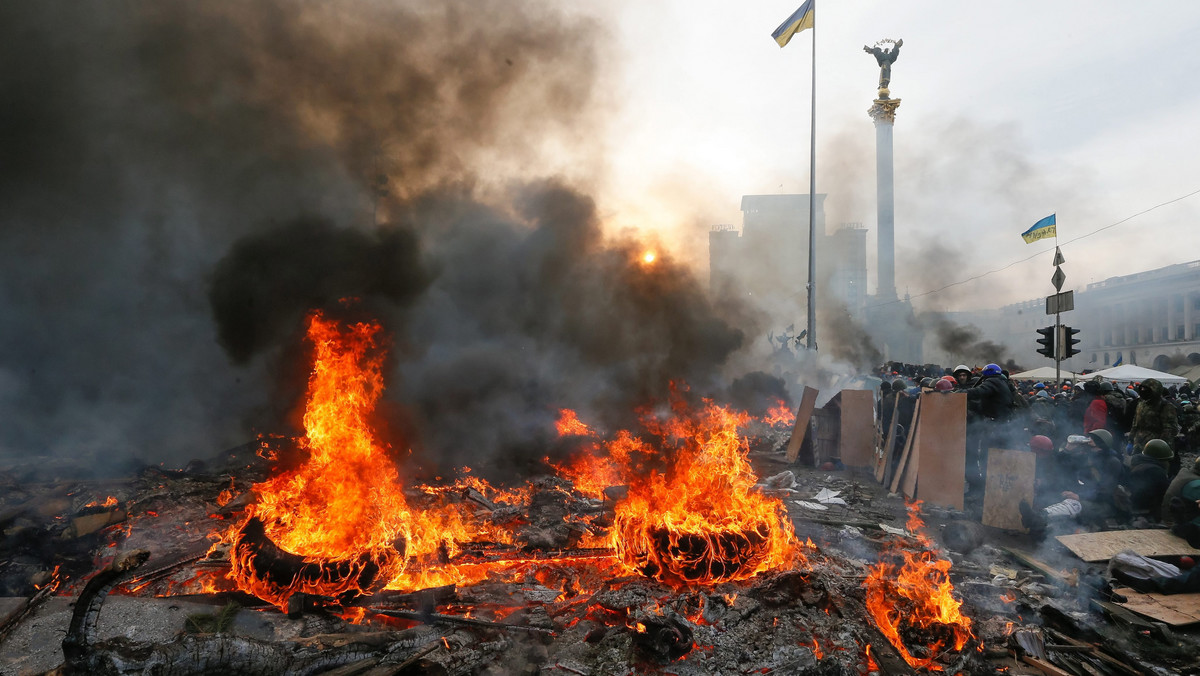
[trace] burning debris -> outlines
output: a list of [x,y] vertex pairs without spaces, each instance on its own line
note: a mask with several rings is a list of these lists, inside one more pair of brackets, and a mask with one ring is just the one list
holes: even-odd
[[[84,585],[63,648],[67,668],[89,673],[130,673],[154,664],[168,665],[172,674],[266,670],[281,664],[292,673],[312,673],[366,662],[398,672],[419,662],[448,674],[509,673],[516,667],[605,674],[671,666],[692,673],[727,673],[731,666],[761,665],[758,673],[791,673],[817,667],[829,673],[860,673],[893,648],[913,664],[914,633],[895,624],[923,600],[910,578],[881,562],[864,583],[857,566],[800,539],[781,499],[758,484],[744,432],[751,418],[710,401],[691,407],[680,385],[666,408],[643,410],[639,428],[605,436],[569,410],[559,411],[558,433],[578,441],[576,457],[556,468],[561,476],[536,479],[516,488],[497,488],[470,474],[440,485],[405,485],[389,450],[374,435],[372,420],[384,386],[381,366],[386,356],[381,325],[370,321],[339,321],[313,311],[306,334],[313,353],[301,439],[267,439],[251,464],[279,463],[270,475],[250,485],[227,476],[210,483],[212,511],[189,529],[217,541],[210,547],[153,562],[145,552],[120,557]],[[95,637],[101,606],[111,590],[130,595],[202,598],[279,611],[278,617],[302,623],[298,635],[281,642],[218,633],[189,635],[161,645]],[[919,665],[931,669],[972,659],[967,640],[943,641],[942,636],[971,636],[969,620],[934,614],[919,621],[926,642]],[[149,510],[111,539],[131,546]],[[945,568],[938,567],[931,584],[954,602]],[[871,604],[881,597],[896,605],[881,616]],[[774,412],[753,424],[772,427],[780,414]],[[915,546],[924,553],[933,543],[921,539]],[[933,560],[905,552],[912,562]]]

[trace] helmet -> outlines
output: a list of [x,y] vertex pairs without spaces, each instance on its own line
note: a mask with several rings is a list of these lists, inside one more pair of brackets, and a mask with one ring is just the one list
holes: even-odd
[[982,371],[982,375],[987,376],[994,376],[1001,375],[1001,369],[997,364],[991,363],[984,367]]
[[1045,390],[1040,390],[1035,396],[1039,399],[1043,399],[1048,400],[1053,399],[1049,392]]
[[1045,384],[1041,382],[1039,382],[1034,385],[1034,389],[1043,390],[1046,388]]
[[893,392],[901,392],[906,389],[906,385],[902,379],[895,379],[891,384],[891,388]]
[[1108,381],[1104,381],[1099,384],[1100,392],[1105,394],[1114,392],[1115,389],[1112,383]]
[[1167,442],[1160,439],[1152,439],[1146,443],[1142,452],[1149,457],[1159,460],[1170,460],[1175,456]]
[[1088,435],[1095,441],[1097,446],[1101,447],[1107,450],[1112,450],[1113,435],[1106,429],[1101,428],[1090,431]]
[[930,377],[924,377],[920,383],[920,387],[925,388],[932,388],[934,385],[934,379]]
[[1039,453],[1048,453],[1053,451],[1054,446],[1052,441],[1049,437],[1042,435],[1037,435],[1032,437],[1029,443],[1030,449]]
[[944,379],[939,379],[934,386],[935,390],[941,392],[948,392],[954,390],[954,385],[952,381]]
[[963,364],[960,364],[954,368],[952,373],[956,375],[960,372],[967,372],[968,374],[972,371],[969,367]]

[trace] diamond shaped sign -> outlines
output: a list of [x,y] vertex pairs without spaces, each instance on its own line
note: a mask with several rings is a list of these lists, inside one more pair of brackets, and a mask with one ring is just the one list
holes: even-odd
[[1061,290],[1066,278],[1060,267],[1056,267],[1056,271],[1052,277],[1052,283],[1058,292]]

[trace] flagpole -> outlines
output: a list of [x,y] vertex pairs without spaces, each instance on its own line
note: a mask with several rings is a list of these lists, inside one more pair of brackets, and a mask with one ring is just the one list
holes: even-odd
[[815,156],[815,123],[816,107],[815,90],[816,68],[816,41],[815,10],[816,0],[813,0],[812,9],[814,19],[812,29],[812,77],[810,87],[811,97],[810,144],[810,185],[809,218],[807,321],[807,348],[811,350],[817,350],[815,324],[815,201],[816,197],[815,180],[816,161]]

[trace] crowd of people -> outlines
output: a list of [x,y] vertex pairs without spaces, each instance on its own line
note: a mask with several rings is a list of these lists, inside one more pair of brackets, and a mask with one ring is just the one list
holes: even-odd
[[951,368],[889,364],[878,372],[883,379],[878,411],[883,433],[895,427],[898,445],[904,442],[918,397],[924,393],[965,392],[967,401],[966,442],[966,500],[978,506],[983,500],[989,448],[1028,449],[1037,455],[1034,502],[1020,504],[1023,522],[1033,534],[1045,533],[1058,522],[1073,520],[1102,528],[1113,522],[1142,526],[1164,523],[1195,546],[1200,548],[1200,460],[1183,462],[1200,450],[1200,416],[1196,405],[1200,390],[1187,385],[1166,387],[1156,379],[1122,385],[1096,378],[1056,383],[1010,380],[1008,372],[995,363],[977,369],[962,365]]

